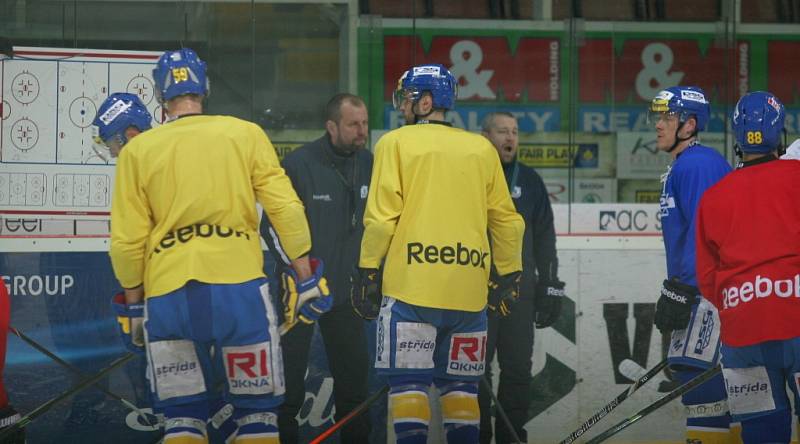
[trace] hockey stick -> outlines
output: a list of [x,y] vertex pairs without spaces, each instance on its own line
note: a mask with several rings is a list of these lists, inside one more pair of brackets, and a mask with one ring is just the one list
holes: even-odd
[[500,417],[515,443],[523,444],[519,437],[511,422],[499,401],[493,390],[491,385],[488,381],[485,376],[481,378],[481,382],[486,390],[488,391],[496,408],[498,416]]
[[289,331],[296,325],[299,323],[296,319],[295,321],[291,322],[285,322],[279,325],[278,332],[280,336],[284,336]]
[[16,423],[4,429],[0,430],[0,441],[14,433],[18,430],[25,427],[38,417],[50,410],[53,406],[62,401],[92,385],[95,384],[109,373],[128,361],[136,355],[130,352],[113,361],[106,367],[95,374],[82,379],[79,383],[55,397],[42,404],[23,417]]
[[595,444],[600,443],[623,430],[664,405],[709,380],[715,376],[721,371],[721,367],[718,365],[715,367],[707,370],[656,401],[638,412],[597,436],[587,442],[586,444]]
[[319,444],[321,443],[332,435],[339,429],[356,417],[362,413],[381,397],[389,391],[389,385],[387,384],[357,406],[350,412],[311,441],[310,444]]
[[573,442],[582,435],[603,418],[607,415],[632,394],[661,371],[668,364],[665,358],[645,374],[638,379],[628,388],[590,417],[581,426],[559,443],[562,444],[569,444]]
[[[35,349],[81,378],[86,376],[81,370],[51,352],[28,336],[12,326],[8,326],[8,330]],[[147,425],[154,426],[148,418],[136,405],[98,384],[93,385],[105,394],[121,403],[136,413],[141,418],[145,421]]]

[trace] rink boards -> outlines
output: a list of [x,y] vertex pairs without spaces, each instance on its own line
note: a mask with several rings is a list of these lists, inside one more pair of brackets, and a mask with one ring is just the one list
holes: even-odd
[[[660,237],[646,232],[636,236],[559,236],[560,277],[565,281],[569,300],[563,318],[552,328],[537,331],[532,374],[535,388],[531,394],[529,430],[532,442],[558,441],[620,392],[631,382],[615,370],[623,359],[630,358],[648,369],[662,359],[661,335],[652,325],[654,305],[664,273],[664,256]],[[117,288],[108,260],[104,238],[73,240],[23,240],[30,248],[52,251],[0,253],[4,279],[12,293],[12,325],[88,373],[96,372],[124,352],[117,339],[107,299]],[[64,402],[31,426],[32,443],[47,442],[46,436],[60,435],[68,439],[101,442],[103,436],[119,436],[119,442],[142,442],[144,436],[158,436],[134,419],[121,404],[88,391],[70,401]],[[70,372],[15,338],[10,338],[6,378],[12,400],[24,413],[71,386]],[[328,375],[321,343],[316,343],[307,378],[307,402],[300,414],[306,437],[311,437],[332,419],[332,382]],[[619,442],[681,441],[682,408],[676,401],[619,435]],[[141,361],[122,371],[113,372],[107,383],[111,390],[133,402],[145,403]],[[591,431],[596,433],[662,396],[657,389],[667,377],[663,372]],[[439,436],[434,427],[432,441]],[[386,430],[378,426],[379,435]]]

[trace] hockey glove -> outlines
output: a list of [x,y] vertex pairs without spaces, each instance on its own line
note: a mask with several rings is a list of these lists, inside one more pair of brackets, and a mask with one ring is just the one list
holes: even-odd
[[118,331],[126,348],[132,352],[140,354],[144,354],[144,330],[143,326],[144,316],[144,302],[133,304],[126,304],[124,293],[117,293],[112,298],[112,309],[117,317]]
[[381,287],[381,275],[379,269],[363,268],[355,268],[351,276],[351,304],[355,312],[361,317],[366,320],[373,320],[377,318],[379,313],[382,300]]
[[511,310],[511,306],[516,302],[519,296],[519,287],[521,276],[521,272],[515,272],[500,276],[493,269],[488,282],[488,302],[487,306],[490,313],[496,316],[503,317],[508,316]]
[[677,330],[681,330],[687,328],[691,314],[692,306],[699,297],[700,293],[696,287],[678,282],[677,280],[664,280],[659,299],[657,303],[654,321],[657,328],[664,334],[670,331]]
[[324,266],[320,259],[312,258],[310,260],[313,276],[302,282],[298,282],[297,274],[292,268],[288,268],[281,274],[282,284],[282,297],[285,326],[292,326],[298,321],[308,324],[312,324],[319,319],[321,315],[329,311],[333,304],[333,298],[327,286],[327,281],[323,275]]
[[534,320],[536,328],[541,329],[549,327],[558,319],[561,313],[562,301],[565,296],[564,286],[564,282],[557,279],[549,281],[539,281],[536,286],[534,305]]

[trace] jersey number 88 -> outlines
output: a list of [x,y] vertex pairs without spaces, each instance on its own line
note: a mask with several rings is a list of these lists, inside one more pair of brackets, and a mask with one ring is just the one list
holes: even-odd
[[763,140],[762,132],[760,131],[748,131],[746,134],[746,140],[748,144],[761,144]]

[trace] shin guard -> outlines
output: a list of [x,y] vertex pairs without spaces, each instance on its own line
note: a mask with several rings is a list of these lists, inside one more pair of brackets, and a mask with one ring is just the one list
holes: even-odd
[[395,432],[397,444],[426,444],[427,436],[431,414],[427,390],[429,386],[419,382],[408,381],[402,382],[393,380],[389,396],[389,407]]
[[447,442],[452,444],[459,443],[471,444],[479,442],[479,432],[480,414],[477,397],[478,391],[478,383],[474,381],[436,381],[440,392],[440,400],[444,426]]

